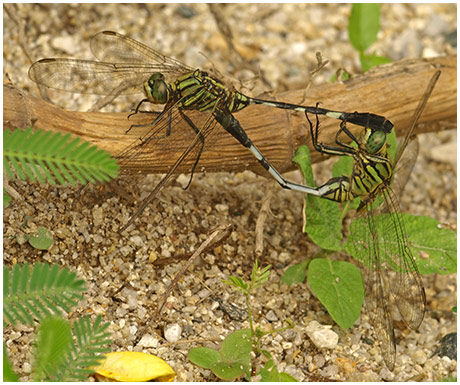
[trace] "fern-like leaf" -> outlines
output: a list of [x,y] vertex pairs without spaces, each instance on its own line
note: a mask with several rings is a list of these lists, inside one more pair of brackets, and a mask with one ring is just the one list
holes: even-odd
[[73,342],[70,325],[68,321],[60,317],[49,317],[51,318],[42,319],[38,328],[37,337],[35,344],[34,374],[34,381],[44,381],[55,374],[60,363],[62,363],[65,356],[69,354]]
[[24,131],[4,129],[3,141],[4,145],[3,158],[4,169],[9,178],[13,179],[16,175],[23,180],[30,179],[31,181],[48,182],[53,185],[57,183],[64,185],[68,183],[75,187],[77,181],[82,184],[89,182],[104,182],[117,176],[119,167],[116,162],[108,153],[77,138],[71,139],[70,134],[52,133],[41,130],[33,131],[30,127]]
[[108,346],[111,345],[110,334],[106,331],[110,323],[102,323],[102,316],[97,316],[93,324],[88,316],[76,320],[73,325],[73,332],[76,342],[72,347],[71,351],[65,357],[53,375],[49,376],[48,380],[53,381],[86,381],[89,374],[93,373],[92,367],[96,366],[104,358],[104,354],[110,350]]
[[63,311],[69,312],[77,303],[82,297],[81,293],[85,290],[84,281],[77,279],[76,274],[65,268],[60,269],[57,265],[53,265],[37,263],[30,269],[29,263],[22,266],[16,264],[12,270],[5,266],[3,272],[3,311],[4,321],[13,324],[17,321],[29,325],[33,324],[34,319],[41,319],[49,316],[53,314],[59,314]]

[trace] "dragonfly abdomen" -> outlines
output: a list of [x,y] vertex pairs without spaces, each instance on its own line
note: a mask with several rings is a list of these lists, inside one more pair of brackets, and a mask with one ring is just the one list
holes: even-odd
[[354,194],[352,187],[351,178],[346,176],[342,176],[340,177],[336,177],[331,179],[320,187],[317,189],[321,193],[320,197],[339,202],[343,202],[352,200],[356,197]]

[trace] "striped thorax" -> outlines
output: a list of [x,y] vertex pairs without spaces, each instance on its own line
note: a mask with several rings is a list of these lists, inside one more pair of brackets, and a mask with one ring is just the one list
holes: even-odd
[[240,110],[248,105],[247,99],[241,94],[237,92],[231,91],[219,80],[200,70],[196,70],[176,78],[172,83],[167,83],[163,74],[159,73],[154,73],[144,84],[144,91],[148,100],[154,104],[164,104],[173,102],[177,102],[181,108],[189,110],[207,111],[224,106],[230,113],[235,112]]
[[332,179],[327,183],[319,188],[324,191],[321,197],[340,202],[350,201],[358,197],[372,200],[380,190],[390,184],[393,173],[393,167],[389,158],[388,160],[386,134],[382,131],[376,131],[366,128],[360,141],[360,147],[356,149],[352,155],[354,159],[353,171],[351,176],[343,176]]

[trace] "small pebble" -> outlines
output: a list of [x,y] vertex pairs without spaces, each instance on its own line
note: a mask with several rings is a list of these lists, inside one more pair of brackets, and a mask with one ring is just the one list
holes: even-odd
[[60,35],[62,36],[57,36],[51,40],[51,44],[53,47],[62,51],[69,54],[75,54],[77,51],[78,47],[79,46],[75,44],[75,40],[73,36],[65,35]]
[[311,321],[306,329],[307,334],[315,345],[316,347],[321,348],[333,349],[337,346],[338,342],[338,335],[334,331],[330,330],[331,326],[325,326],[320,324],[316,321]]
[[143,240],[142,239],[139,235],[135,235],[130,238],[131,243],[138,247],[142,247],[144,244]]
[[32,368],[30,363],[26,362],[25,362],[22,367],[22,368],[25,374],[26,373],[30,373],[32,372]]
[[180,325],[176,323],[172,324],[170,324],[165,327],[164,331],[164,335],[165,339],[169,342],[177,342],[180,338],[182,331],[182,329]]
[[422,365],[426,362],[427,358],[427,356],[425,352],[423,350],[419,349],[420,350],[415,351],[413,355],[412,354],[412,358],[417,364]]
[[267,314],[266,315],[266,319],[271,322],[279,321],[278,320],[278,318],[276,314],[273,310],[269,310]]
[[103,222],[103,211],[102,207],[98,206],[99,207],[95,207],[92,214],[93,214],[93,225],[96,227],[100,227]]
[[313,363],[317,366],[315,367],[322,368],[325,364],[325,359],[324,355],[320,354],[313,356]]
[[149,348],[157,348],[159,345],[159,340],[155,337],[149,334],[147,334],[143,336],[137,345],[142,347]]
[[334,364],[335,365],[330,365],[326,367],[321,371],[321,375],[327,378],[330,378],[338,374],[338,366]]
[[446,143],[431,148],[428,153],[429,157],[435,161],[446,163],[448,162],[455,166],[457,161],[457,148],[456,143]]

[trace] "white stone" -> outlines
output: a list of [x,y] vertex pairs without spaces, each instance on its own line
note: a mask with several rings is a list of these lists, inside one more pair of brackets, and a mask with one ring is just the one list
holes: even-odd
[[140,247],[144,246],[144,243],[142,239],[139,235],[135,235],[130,238],[131,243],[138,247]]
[[180,338],[182,331],[182,329],[180,325],[176,323],[172,324],[170,324],[165,327],[164,331],[164,335],[165,339],[169,342],[177,342]]
[[311,321],[306,329],[307,334],[316,347],[321,348],[333,349],[337,346],[338,342],[338,335],[334,331],[330,330],[331,326],[329,325],[322,325],[315,321]]
[[414,362],[420,365],[424,365],[427,360],[427,356],[425,352],[423,350],[419,349],[420,350],[415,351],[413,355],[412,356],[412,360],[413,358]]
[[157,348],[159,345],[159,340],[153,336],[149,334],[145,334],[141,339],[138,344],[138,346],[144,347],[147,348]]

